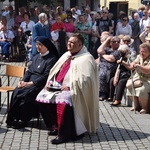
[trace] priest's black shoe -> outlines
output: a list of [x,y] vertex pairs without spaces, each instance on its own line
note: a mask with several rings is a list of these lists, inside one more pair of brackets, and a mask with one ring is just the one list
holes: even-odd
[[14,124],[13,129],[19,129],[23,128],[27,126],[27,123],[20,121],[15,125]]
[[9,123],[7,123],[6,127],[9,128],[14,128],[14,126],[15,126],[19,123],[17,122],[19,121],[15,120]]
[[58,134],[58,130],[54,129],[52,131],[51,129],[48,133],[48,135],[57,135]]
[[51,143],[54,144],[59,144],[64,143],[68,141],[70,141],[66,139],[61,137],[56,137],[55,139],[51,140]]
[[72,139],[74,140],[74,141],[82,139],[85,135],[84,133],[79,135]]

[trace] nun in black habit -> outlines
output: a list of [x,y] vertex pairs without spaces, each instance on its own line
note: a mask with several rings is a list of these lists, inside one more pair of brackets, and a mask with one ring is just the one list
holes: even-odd
[[48,38],[42,36],[38,38],[36,43],[36,47],[39,53],[35,56],[34,57],[31,65],[30,65],[23,78],[18,84],[13,93],[11,99],[10,108],[7,117],[6,121],[7,127],[11,127],[16,129],[25,127],[27,124],[35,114],[37,110],[37,105],[35,105],[35,99],[38,93],[42,90],[46,83],[49,72],[58,59],[58,55],[57,50],[53,44]]

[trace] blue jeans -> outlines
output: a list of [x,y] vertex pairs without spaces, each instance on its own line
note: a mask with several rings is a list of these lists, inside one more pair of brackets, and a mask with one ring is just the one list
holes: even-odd
[[11,43],[9,42],[0,42],[0,45],[2,49],[2,53],[1,51],[2,55],[5,55],[7,58],[9,55],[9,49],[11,45]]

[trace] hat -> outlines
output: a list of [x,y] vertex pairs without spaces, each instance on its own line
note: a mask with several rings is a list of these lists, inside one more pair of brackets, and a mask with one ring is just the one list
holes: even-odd
[[57,41],[59,37],[59,33],[57,32],[52,31],[51,34],[52,39],[53,41]]
[[49,51],[51,43],[51,42],[47,37],[43,36],[39,36],[36,42],[39,43],[40,43],[45,46]]
[[150,33],[148,33],[148,34],[145,38],[145,40],[150,40]]

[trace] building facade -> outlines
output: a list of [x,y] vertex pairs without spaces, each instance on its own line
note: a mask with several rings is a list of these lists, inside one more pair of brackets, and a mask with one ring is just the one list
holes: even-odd
[[[109,8],[110,3],[113,2],[128,2],[128,9],[130,10],[134,9],[138,9],[142,4],[141,5],[141,0],[57,0],[57,5],[59,5],[63,6],[66,11],[67,8],[71,8],[77,5],[80,7],[78,8],[82,10],[83,5],[84,7],[88,7],[91,8],[92,12],[94,10],[97,10],[98,4],[102,5],[100,6],[105,6]],[[4,2],[0,2],[0,11],[3,7],[4,6],[6,5],[10,5],[14,6],[14,1],[10,2],[8,1],[10,0],[5,0]]]
[[141,0],[101,0],[100,2],[101,6],[104,6],[109,7],[110,2],[128,2],[128,7],[129,11],[131,9],[138,9],[142,4],[141,5]]

